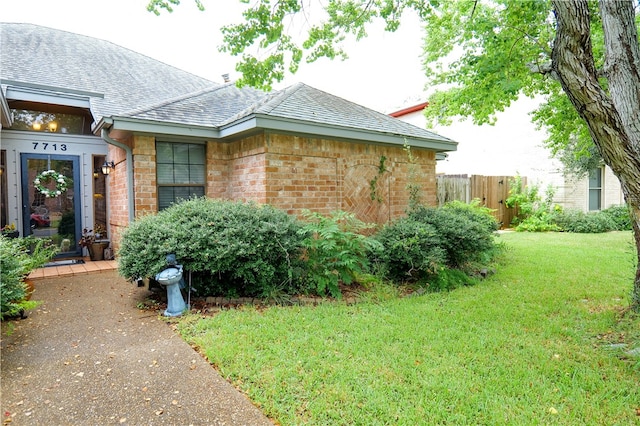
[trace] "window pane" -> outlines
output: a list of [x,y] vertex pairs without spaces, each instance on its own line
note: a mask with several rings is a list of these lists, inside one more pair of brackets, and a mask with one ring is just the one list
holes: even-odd
[[174,160],[175,163],[184,164],[189,164],[189,149],[188,145],[184,144],[173,144],[173,148]]
[[190,164],[195,165],[205,165],[205,146],[201,145],[191,144],[189,147],[189,160]]
[[189,184],[189,168],[188,164],[176,164],[174,167],[174,183],[185,184]]
[[157,179],[159,184],[170,184],[174,183],[174,170],[172,169],[175,167],[171,164],[157,164]]
[[177,187],[165,186],[163,187],[159,187],[158,192],[158,206],[159,210],[163,210],[173,204],[193,197],[200,197],[204,196],[204,186],[182,187]]
[[170,206],[174,201],[174,187],[158,187],[158,207],[160,211]]
[[602,169],[598,168],[599,169],[592,170],[589,174],[589,188],[599,188],[601,187],[602,177]]
[[188,183],[197,184],[204,184],[205,182],[205,166],[203,165],[191,165],[190,168],[190,182]]
[[204,187],[175,187],[175,193],[174,191],[176,202],[177,202],[191,198],[195,197],[199,197],[204,195]]
[[41,132],[71,134],[83,134],[85,120],[84,116],[80,115],[46,112],[22,109],[11,109],[13,123],[10,129],[15,130],[20,130]]
[[157,143],[156,148],[157,163],[173,163],[173,150],[171,144],[167,143]]
[[601,190],[599,189],[590,189],[589,192],[589,209],[590,211],[599,210],[601,209]]

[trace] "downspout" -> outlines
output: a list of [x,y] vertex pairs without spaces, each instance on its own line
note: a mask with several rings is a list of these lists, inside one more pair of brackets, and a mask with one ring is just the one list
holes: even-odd
[[133,223],[135,216],[134,184],[133,159],[132,149],[129,146],[109,137],[108,131],[104,127],[101,131],[101,137],[106,143],[122,149],[126,151],[127,173],[127,190],[128,202],[129,224]]

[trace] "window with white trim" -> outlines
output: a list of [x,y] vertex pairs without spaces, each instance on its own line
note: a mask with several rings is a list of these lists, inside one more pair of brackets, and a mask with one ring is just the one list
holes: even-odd
[[205,192],[206,172],[206,165],[205,144],[165,142],[156,142],[156,148],[158,199],[158,209],[162,210],[177,202],[194,197],[204,196]]
[[602,206],[602,192],[603,172],[603,168],[598,168],[590,171],[588,180],[589,184],[588,195],[588,205],[589,211],[596,211],[601,210]]

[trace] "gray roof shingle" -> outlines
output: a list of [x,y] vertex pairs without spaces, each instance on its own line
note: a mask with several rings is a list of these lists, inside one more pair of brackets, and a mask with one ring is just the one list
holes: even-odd
[[92,111],[97,121],[102,117],[118,114],[144,105],[155,104],[163,100],[217,85],[213,82],[161,62],[107,41],[55,29],[30,24],[0,23],[0,79],[16,81],[103,94],[104,98],[96,97],[91,98]]
[[91,109],[97,123],[101,118],[116,117],[217,129],[251,117],[261,117],[307,124],[316,131],[329,127],[346,130],[353,136],[353,130],[442,143],[455,149],[455,142],[434,133],[301,83],[273,93],[267,93],[250,88],[239,89],[232,83],[221,85],[106,41],[63,31],[29,24],[0,23],[0,80],[30,83],[102,94],[91,98]]

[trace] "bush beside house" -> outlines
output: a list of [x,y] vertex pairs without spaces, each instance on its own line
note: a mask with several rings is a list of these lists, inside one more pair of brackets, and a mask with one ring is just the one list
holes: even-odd
[[407,217],[391,223],[369,237],[361,232],[372,227],[357,220],[353,214],[341,212],[328,216],[307,212],[302,221],[269,205],[210,199],[204,197],[184,201],[155,214],[142,217],[129,226],[123,234],[118,254],[120,274],[130,279],[152,277],[165,268],[165,255],[173,253],[185,270],[191,272],[192,284],[198,296],[255,297],[269,298],[276,294],[308,294],[340,296],[340,286],[356,283],[361,275],[369,273],[374,265],[377,272],[399,284],[423,280],[441,283],[433,289],[450,288],[449,281],[471,281],[460,277],[475,271],[477,264],[489,261],[496,246],[492,236],[498,225],[490,214],[480,207],[458,204],[440,208],[419,207]]
[[28,275],[35,269],[42,266],[54,256],[58,251],[57,247],[48,244],[48,240],[31,237],[23,238],[10,238],[0,235],[0,320],[20,314],[25,310],[35,307],[36,303],[28,300],[29,296],[29,289],[25,281]]

